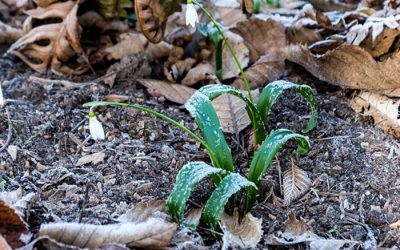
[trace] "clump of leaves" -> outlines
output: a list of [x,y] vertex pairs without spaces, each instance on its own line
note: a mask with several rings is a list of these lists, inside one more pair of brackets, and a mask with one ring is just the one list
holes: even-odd
[[[176,222],[183,222],[184,211],[191,192],[199,182],[210,175],[216,187],[205,205],[203,212],[203,221],[211,227],[215,228],[225,208],[231,211],[235,204],[231,197],[242,189],[246,187],[246,200],[243,212],[249,212],[255,203],[258,193],[257,188],[262,177],[267,171],[274,157],[289,140],[294,140],[298,143],[297,151],[300,155],[308,152],[310,145],[307,137],[286,129],[280,129],[273,131],[267,136],[264,123],[267,118],[271,108],[281,93],[287,89],[294,89],[306,99],[311,108],[311,118],[303,132],[308,132],[316,126],[317,116],[316,104],[311,88],[306,85],[299,85],[284,81],[276,81],[266,86],[263,90],[257,103],[254,103],[237,89],[226,85],[208,85],[198,90],[184,105],[194,118],[203,135],[202,139],[192,131],[176,121],[150,109],[137,105],[109,102],[99,102],[85,103],[86,107],[111,105],[122,106],[138,109],[154,115],[170,123],[193,136],[208,152],[211,158],[212,166],[203,162],[192,162],[185,165],[180,171],[177,177],[176,183],[167,201],[167,209]],[[260,147],[253,157],[250,166],[248,176],[245,177],[235,172],[235,168],[231,152],[222,131],[220,123],[211,101],[224,93],[230,94],[239,97],[246,103],[246,108],[254,129],[255,141]]]

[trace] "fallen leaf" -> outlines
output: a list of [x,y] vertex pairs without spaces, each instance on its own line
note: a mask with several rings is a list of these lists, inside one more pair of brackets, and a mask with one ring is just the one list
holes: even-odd
[[[227,40],[231,43],[232,47],[236,54],[236,56],[242,68],[246,68],[248,65],[250,60],[249,56],[250,52],[245,44],[244,39],[240,36],[228,30],[225,34]],[[224,46],[222,53],[222,59],[223,79],[227,79],[232,78],[237,76],[240,72],[234,59],[232,55],[227,46]],[[214,61],[215,63],[215,58]]]
[[389,57],[382,61],[377,61],[364,49],[358,46],[350,45],[342,45],[336,49],[329,51],[322,55],[315,55],[310,52],[307,47],[299,45],[294,45],[285,50],[285,55],[288,60],[296,63],[302,66],[316,77],[331,84],[347,88],[356,89],[367,90],[388,95],[394,97],[400,97],[400,73],[396,67],[400,62],[400,52],[396,52]]
[[236,27],[231,30],[238,34],[243,38],[246,45],[250,51],[250,58],[252,62],[256,62],[261,56],[266,56],[272,61],[282,61],[283,63],[284,58],[282,54],[282,48],[285,47],[286,43],[285,27],[280,23],[272,19],[265,21],[258,19],[253,19],[243,22],[239,22]]
[[244,217],[240,222],[239,217],[239,213],[237,209],[233,212],[233,216],[224,213],[221,218],[221,222],[223,233],[223,244],[222,249],[251,248],[255,248],[260,240],[262,236],[263,232],[262,227],[262,219],[257,218],[248,213]]
[[5,250],[12,250],[11,246],[10,246],[1,234],[0,235],[0,249]]
[[165,207],[165,201],[161,200],[153,200],[155,201],[151,201],[144,203],[137,204],[122,215],[118,218],[118,221],[123,222],[137,223],[141,223],[145,221],[150,218],[162,218],[164,219],[169,216],[166,214]]
[[227,27],[232,27],[236,26],[237,23],[242,21],[246,21],[247,19],[245,14],[243,14],[242,10],[241,10],[237,8],[229,8],[221,7],[216,10],[217,11],[219,15],[219,19],[221,23],[222,24]]
[[104,101],[115,102],[125,102],[129,100],[129,96],[125,95],[109,94],[111,95],[108,95],[104,97]]
[[400,220],[396,222],[389,225],[392,230],[395,230],[400,228]]
[[386,97],[386,96],[370,92],[362,91],[355,96],[351,101],[351,104],[354,110],[364,116],[372,116],[374,119],[374,123],[385,131],[391,133],[397,137],[400,137],[400,117],[399,113],[400,107],[400,100]]
[[103,152],[99,152],[92,154],[81,157],[76,164],[76,166],[80,166],[88,164],[96,165],[104,160],[105,156],[105,153]]
[[[247,69],[245,71],[246,76],[249,83],[250,88],[253,89],[260,87],[263,87],[269,83],[279,79],[285,74],[285,64],[283,60],[276,60],[272,59],[268,56],[263,56]],[[231,85],[239,89],[246,89],[245,82],[244,84],[243,78],[239,77]]]
[[285,230],[285,232],[289,233],[293,235],[301,235],[305,233],[309,228],[309,227],[303,219],[299,220],[296,217],[295,213],[292,211],[291,211],[288,216],[288,219],[283,222],[283,226]]
[[200,221],[203,209],[201,208],[191,208],[185,215],[184,224],[189,226],[192,227],[196,228],[200,223]]
[[138,33],[134,33],[130,32],[131,33],[125,33],[121,34],[119,38],[120,40],[118,43],[113,46],[109,47],[103,50],[107,53],[107,58],[108,60],[115,59],[120,59],[125,56],[130,55],[132,55],[143,51],[145,47],[145,46],[148,42],[146,38],[142,35]]
[[312,184],[312,183],[308,176],[306,172],[294,165],[284,173],[283,178],[284,205],[285,204],[287,206],[294,200],[300,197],[308,191]]
[[21,237],[24,235],[28,235],[29,233],[27,225],[18,213],[16,213],[14,209],[6,204],[3,200],[0,200],[0,234],[5,238],[9,245],[13,248],[17,248],[23,246],[26,242],[21,241]]
[[23,30],[15,28],[11,26],[0,21],[0,43],[11,42],[13,42],[23,36],[24,34]]
[[160,219],[155,218],[151,218],[143,222],[137,223],[125,223],[105,225],[98,225],[71,223],[64,223],[42,224],[38,234],[40,236],[44,236],[46,235],[62,243],[67,244],[73,242],[73,245],[83,248],[87,247],[92,249],[100,247],[106,244],[125,244],[130,247],[143,248],[159,248],[168,246],[177,228],[176,223],[170,223]]
[[[227,94],[223,94],[212,101],[212,103],[220,121],[223,131],[229,133],[234,133],[239,132],[246,128],[251,122],[246,110],[246,106],[244,102],[239,98],[235,96]],[[253,96],[256,100],[258,98],[259,92],[258,90],[253,90],[252,93]],[[242,91],[243,94],[247,96],[247,91]]]
[[153,89],[157,91],[160,95],[164,96],[167,100],[180,104],[184,104],[191,96],[196,90],[192,88],[180,84],[170,83],[169,83],[165,81],[149,79],[138,79],[137,81],[144,86],[149,89]]
[[34,70],[42,73],[49,69],[54,73],[61,75],[82,74],[88,69],[87,65],[82,64],[73,69],[64,63],[76,56],[83,56],[83,51],[80,44],[80,27],[77,18],[77,12],[80,1],[68,1],[66,2],[58,2],[43,8],[39,7],[33,10],[27,11],[27,14],[35,19],[43,20],[51,18],[58,18],[63,20],[59,23],[53,23],[39,26],[33,29],[16,41],[9,49],[7,53],[18,57]]
[[7,147],[7,151],[11,157],[11,158],[14,162],[17,158],[18,149],[19,149],[18,147],[14,145],[11,145]]
[[211,64],[207,63],[202,63],[197,65],[193,68],[189,70],[186,76],[182,79],[181,83],[187,86],[191,86],[202,81],[208,80],[212,80],[215,82],[216,78],[215,73],[215,69]]

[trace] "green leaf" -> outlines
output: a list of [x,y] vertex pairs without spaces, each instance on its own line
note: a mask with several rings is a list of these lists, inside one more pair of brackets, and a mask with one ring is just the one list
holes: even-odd
[[96,0],[96,2],[99,7],[99,11],[102,15],[104,17],[108,19],[121,17],[128,18],[129,16],[127,9],[131,9],[133,11],[134,8],[133,1],[129,0]]
[[208,85],[201,88],[198,91],[202,93],[208,97],[211,101],[223,94],[226,93],[236,96],[243,100],[246,104],[246,110],[248,114],[254,129],[255,139],[256,144],[260,144],[265,138],[266,133],[264,125],[264,121],[261,116],[259,111],[256,106],[252,103],[250,99],[244,95],[238,90],[231,86],[219,84],[211,84],[213,85]]
[[183,216],[187,201],[192,191],[199,182],[204,178],[212,174],[224,172],[224,170],[212,167],[207,164],[203,162],[190,162],[184,166],[179,172],[177,176],[176,183],[166,203],[167,210],[171,215],[174,220],[180,223],[183,221]]
[[[272,132],[263,143],[260,148],[254,156],[251,163],[248,176],[248,180],[254,182],[258,186],[260,181],[262,177],[267,171],[271,163],[275,156],[287,142],[292,139],[296,140],[298,144],[297,151],[300,154],[304,154],[308,152],[310,148],[308,137],[298,134],[290,130],[284,129],[279,129]],[[249,188],[247,192],[246,202],[245,209],[248,213],[256,200],[257,192]]]
[[317,111],[317,107],[311,87],[307,85],[300,85],[289,82],[284,80],[280,80],[271,83],[266,86],[261,93],[257,103],[257,107],[260,113],[260,114],[264,121],[266,120],[268,116],[272,106],[275,102],[280,94],[285,90],[289,89],[293,89],[302,95],[307,101],[311,108],[311,117],[308,123],[306,128],[301,131],[304,133],[308,132],[315,128],[317,121],[318,114]]
[[214,166],[218,167],[231,172],[234,172],[234,168],[233,161],[230,149],[226,141],[217,115],[214,108],[211,103],[208,97],[201,93],[202,92],[197,91],[192,96],[185,104],[186,108],[196,120],[196,122],[202,132],[207,145],[214,154],[217,162],[213,162]]
[[257,192],[257,188],[253,182],[251,182],[244,177],[237,173],[232,173],[224,178],[214,191],[207,202],[204,208],[203,213],[203,219],[207,224],[211,226],[211,228],[215,228],[221,216],[225,206],[231,196],[239,191],[244,187],[248,187],[256,192]]

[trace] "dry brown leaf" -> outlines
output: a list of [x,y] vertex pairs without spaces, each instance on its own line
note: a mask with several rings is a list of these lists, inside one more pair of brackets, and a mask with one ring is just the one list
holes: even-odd
[[81,157],[76,164],[76,166],[80,166],[85,165],[90,163],[91,165],[95,165],[103,161],[105,157],[105,153],[103,152],[99,152],[92,154]]
[[24,35],[24,31],[20,29],[15,28],[11,26],[0,21],[0,43],[9,42],[13,42],[18,39]]
[[68,1],[66,2],[58,2],[43,8],[39,7],[33,10],[26,12],[33,18],[42,20],[50,18],[57,18],[62,19],[62,23],[55,23],[38,26],[30,31],[13,44],[6,53],[15,55],[27,64],[31,68],[39,72],[44,72],[49,69],[54,73],[60,75],[81,74],[87,70],[87,66],[82,64],[73,69],[64,63],[77,55],[82,57],[83,53],[80,43],[80,27],[76,16],[79,4],[79,1]]
[[191,208],[185,215],[184,223],[187,225],[189,225],[192,227],[196,228],[200,223],[200,221],[203,209],[201,208]]
[[246,21],[247,19],[245,14],[243,14],[242,10],[235,8],[226,8],[220,7],[222,8],[218,8],[217,11],[219,15],[219,19],[221,23],[222,24],[227,27],[232,27],[236,26],[237,23],[242,21]]
[[395,230],[400,228],[400,220],[396,222],[389,225],[392,230]]
[[377,61],[364,49],[358,46],[350,45],[343,45],[334,50],[329,51],[322,55],[315,55],[310,52],[307,47],[299,45],[289,46],[285,51],[285,55],[288,60],[296,63],[302,66],[319,79],[334,85],[338,85],[342,87],[372,91],[385,94],[394,97],[400,97],[400,73],[398,70],[398,64],[400,64],[400,52],[395,52],[389,57],[382,61]]
[[239,34],[244,40],[250,51],[250,57],[252,62],[256,62],[261,56],[266,56],[272,61],[283,61],[284,59],[282,55],[282,48],[286,45],[286,41],[285,28],[282,24],[272,19],[265,21],[258,19],[253,19],[238,23],[236,27],[232,31]]
[[[231,44],[236,54],[238,60],[242,67],[245,68],[248,66],[250,60],[249,57],[250,52],[245,43],[243,38],[233,32],[227,31],[225,35],[227,39]],[[233,57],[227,46],[224,46],[222,53],[223,75],[223,79],[227,79],[235,77],[240,73],[240,71],[237,66]],[[215,58],[213,61],[215,62]]]
[[151,218],[141,223],[125,223],[106,225],[98,225],[71,223],[42,224],[38,234],[40,236],[44,236],[46,235],[64,244],[71,244],[83,248],[87,247],[92,249],[100,247],[107,244],[125,244],[130,247],[147,248],[159,248],[168,246],[177,228],[176,223],[170,223],[160,219],[155,218]]
[[284,205],[288,206],[291,202],[300,197],[308,191],[312,184],[312,183],[308,176],[306,172],[294,165],[284,173],[283,178]]
[[295,235],[301,235],[305,233],[309,228],[309,227],[303,219],[299,220],[296,217],[295,213],[292,211],[291,211],[288,216],[288,219],[283,222],[283,226],[285,230],[285,232]]
[[[28,227],[24,221],[21,217],[13,208],[8,205],[2,200],[0,200],[0,234],[5,238],[9,245],[13,248],[17,248],[23,246],[26,242],[21,241],[22,238],[24,238],[24,235],[29,235]],[[26,237],[29,238],[31,237]]]
[[[239,132],[246,128],[251,123],[249,118],[247,114],[246,107],[245,103],[239,98],[235,96],[227,94],[223,94],[217,98],[212,101],[214,107],[220,121],[223,131],[229,133],[234,133]],[[259,94],[259,90],[253,90],[252,93],[254,98],[257,99]],[[247,91],[242,91],[243,95],[247,95]]]
[[11,246],[10,246],[1,234],[0,235],[0,249],[5,250],[12,250]]
[[164,81],[149,79],[138,79],[137,81],[141,84],[145,86],[150,92],[155,92],[155,94],[153,95],[164,96],[167,100],[180,104],[184,104],[191,96],[196,90],[192,88],[179,84],[171,83]]
[[395,135],[396,137],[400,137],[400,100],[393,98],[389,98],[380,94],[362,91],[351,100],[351,104],[354,110],[362,115],[367,116],[372,116],[374,119],[374,123],[386,131],[391,133]]
[[[262,56],[258,61],[245,70],[245,73],[249,83],[250,88],[253,89],[260,87],[264,87],[268,83],[280,79],[285,73],[285,65],[284,60],[271,60],[269,56]],[[246,89],[243,79],[239,76],[231,85],[235,87],[241,89]]]
[[165,201],[161,200],[153,200],[155,201],[151,201],[144,203],[137,204],[132,208],[125,212],[125,214],[121,215],[118,219],[118,221],[123,222],[137,223],[141,223],[152,217],[155,218],[160,218],[164,219],[168,217],[165,210]]
[[182,79],[181,83],[187,86],[191,86],[202,81],[209,80],[214,81],[215,83],[216,78],[215,73],[215,69],[211,64],[207,63],[202,63],[197,65],[193,68],[189,70],[186,76]]
[[107,58],[108,60],[115,59],[120,59],[125,56],[130,55],[132,55],[143,51],[145,47],[145,46],[148,42],[147,40],[142,34],[129,32],[131,33],[125,33],[121,34],[119,38],[120,40],[118,43],[113,46],[109,47],[103,50],[107,53]]
[[116,33],[121,33],[128,32],[130,27],[127,23],[121,20],[117,19],[106,19],[98,13],[96,11],[90,10],[79,16],[79,23],[82,27],[91,28],[95,27],[101,29],[101,33],[105,33],[111,31],[118,32]]
[[233,212],[233,216],[224,213],[221,218],[222,229],[224,234],[223,235],[223,244],[222,249],[250,248],[254,248],[260,240],[263,233],[262,226],[262,219],[257,218],[251,215],[251,213],[246,214],[239,224],[239,213],[237,209]]

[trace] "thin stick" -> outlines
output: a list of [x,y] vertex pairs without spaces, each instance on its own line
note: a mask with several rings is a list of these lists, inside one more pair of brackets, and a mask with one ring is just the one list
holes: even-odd
[[11,140],[12,136],[12,124],[9,112],[8,107],[5,107],[5,111],[7,116],[8,124],[8,133],[6,142],[3,144],[2,142],[3,146],[0,148],[0,152],[1,152],[5,149],[6,149]]

